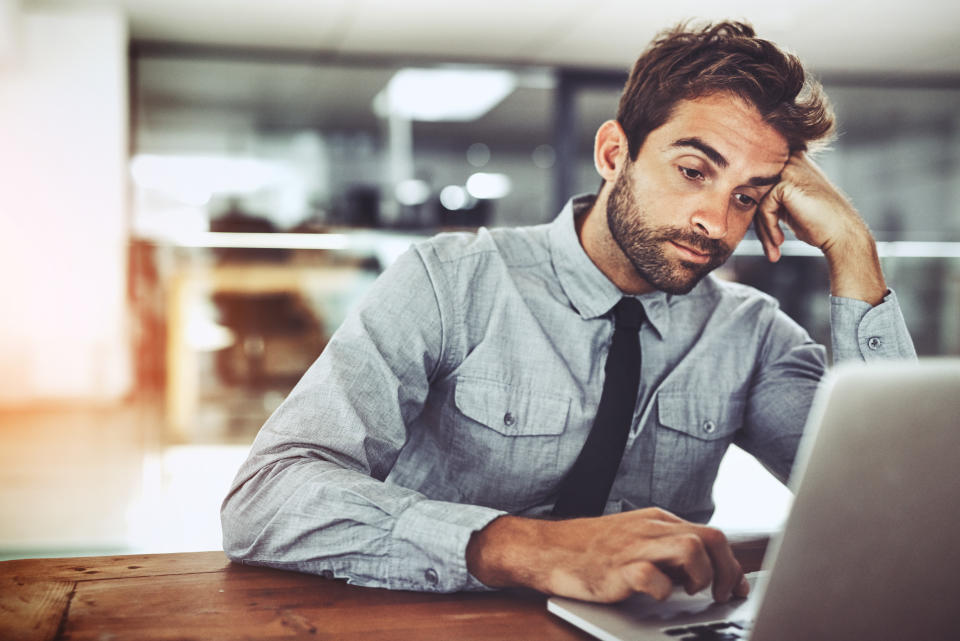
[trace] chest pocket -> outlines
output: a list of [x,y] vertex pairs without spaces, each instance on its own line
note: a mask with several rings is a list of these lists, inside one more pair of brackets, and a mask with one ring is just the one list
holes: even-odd
[[662,391],[658,396],[658,424],[655,437],[655,451],[652,484],[652,498],[656,504],[691,520],[706,521],[713,513],[712,489],[722,457],[742,424],[746,401],[744,396],[704,396],[682,392]]
[[458,378],[455,390],[455,404],[460,412],[477,423],[506,436],[544,436],[555,435],[563,433],[570,400],[524,390],[502,383],[480,379]]
[[456,481],[463,498],[474,503],[511,511],[517,511],[542,503],[555,485],[560,474],[557,468],[560,438],[566,428],[570,399],[537,390],[484,379],[460,377],[456,380],[454,395],[455,411],[448,417],[451,461],[456,467]]

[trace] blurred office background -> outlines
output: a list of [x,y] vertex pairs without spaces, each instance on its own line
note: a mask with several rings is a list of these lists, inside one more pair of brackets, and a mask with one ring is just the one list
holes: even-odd
[[[410,242],[441,230],[549,222],[569,195],[597,189],[591,153],[594,129],[613,114],[628,67],[657,31],[686,17],[750,19],[761,34],[797,52],[824,82],[839,115],[840,137],[818,161],[854,201],[878,238],[887,279],[897,291],[921,355],[960,355],[960,5],[945,1],[773,3],[745,0],[711,6],[685,1],[655,4],[624,0],[504,2],[345,0],[214,0],[0,1],[0,535],[0,557],[211,549],[219,547],[218,503],[260,425],[322,349],[350,306]],[[821,257],[791,242],[781,263],[770,267],[749,237],[721,273],[769,292],[820,341],[828,341],[827,275]],[[730,452],[717,487],[717,525],[740,530],[775,528],[788,508],[789,494],[741,452]]]

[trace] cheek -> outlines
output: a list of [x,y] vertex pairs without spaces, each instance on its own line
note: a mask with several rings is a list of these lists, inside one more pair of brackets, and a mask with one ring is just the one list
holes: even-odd
[[735,247],[743,238],[753,222],[754,217],[753,213],[736,213],[730,221],[728,234],[731,247]]
[[666,189],[654,187],[641,192],[634,197],[634,203],[638,211],[642,213],[645,220],[654,225],[660,225],[675,226],[684,224],[685,218],[691,214],[695,207],[685,195]]

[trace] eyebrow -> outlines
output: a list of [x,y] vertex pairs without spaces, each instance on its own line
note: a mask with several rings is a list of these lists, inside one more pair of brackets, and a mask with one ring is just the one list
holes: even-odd
[[781,174],[764,177],[753,177],[748,180],[748,184],[751,186],[760,187],[778,184],[777,183],[781,180]]
[[[698,150],[708,157],[709,160],[722,169],[728,167],[729,163],[725,157],[716,149],[698,137],[677,139],[671,146],[674,147],[689,147]],[[750,186],[761,187],[777,184],[781,179],[780,174],[771,176],[752,177],[747,182]]]
[[729,164],[726,158],[718,151],[710,145],[706,143],[698,137],[686,138],[676,140],[671,147],[690,147],[699,150],[710,159],[713,163],[721,168],[726,168]]

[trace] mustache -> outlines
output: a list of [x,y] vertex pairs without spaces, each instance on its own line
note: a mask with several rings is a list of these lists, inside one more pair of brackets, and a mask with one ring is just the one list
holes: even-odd
[[666,228],[662,230],[661,239],[675,242],[692,248],[701,253],[717,257],[725,257],[732,253],[732,248],[719,239],[713,239],[704,237],[689,230],[678,228]]

